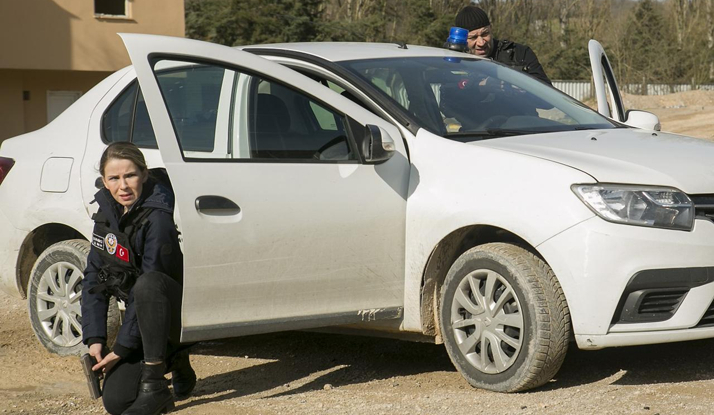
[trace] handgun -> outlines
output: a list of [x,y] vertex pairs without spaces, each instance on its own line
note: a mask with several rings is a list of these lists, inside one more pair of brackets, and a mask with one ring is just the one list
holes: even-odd
[[100,381],[103,377],[102,371],[93,371],[92,368],[97,362],[92,356],[86,353],[80,357],[80,359],[87,382],[89,389],[90,395],[92,399],[97,399],[102,396],[100,385]]

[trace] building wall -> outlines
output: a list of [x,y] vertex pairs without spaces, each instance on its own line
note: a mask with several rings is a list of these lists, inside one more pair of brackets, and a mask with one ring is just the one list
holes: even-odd
[[23,91],[29,91],[29,100],[23,101],[24,113],[24,128],[26,132],[32,131],[40,128],[47,124],[47,91],[80,91],[84,93],[105,78],[111,74],[111,72],[54,71],[29,70],[23,72]]
[[129,0],[128,5],[130,12],[129,19],[99,18],[94,16],[94,0],[0,0],[0,69],[82,70],[87,71],[114,71],[130,64],[126,51],[117,33],[147,33],[183,37],[185,32],[184,15],[184,0]]
[[0,142],[5,139],[41,128],[47,124],[47,91],[75,91],[86,92],[112,72],[84,71],[13,70],[0,70]]
[[0,141],[6,138],[18,135],[24,132],[24,113],[22,87],[22,75],[21,71],[11,70],[0,70]]
[[[47,122],[47,91],[86,91],[111,73],[130,64],[129,57],[118,33],[142,33],[184,37],[185,32],[184,13],[184,0],[127,0],[129,15],[125,18],[107,18],[94,15],[94,0],[0,0],[0,142],[5,139],[43,127]],[[29,100],[22,98],[29,93]]]

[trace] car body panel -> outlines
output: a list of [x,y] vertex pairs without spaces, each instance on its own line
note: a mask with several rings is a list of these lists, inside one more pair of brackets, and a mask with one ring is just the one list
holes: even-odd
[[[27,236],[39,228],[49,224],[59,224],[77,231],[87,238],[91,235],[92,224],[89,216],[83,205],[79,181],[81,170],[80,158],[86,144],[88,117],[98,99],[105,94],[110,85],[116,82],[116,76],[112,75],[87,93],[60,115],[51,123],[39,130],[2,141],[2,156],[12,158],[17,161],[0,187],[0,209],[7,222],[4,227],[16,229],[8,234],[8,242],[0,245],[0,256],[3,260],[0,266],[0,278],[3,282],[0,286],[8,287],[7,291],[13,295],[23,296],[26,289],[23,285],[23,277],[18,273],[21,266],[19,256],[20,248],[26,241]],[[40,189],[42,181],[42,166],[51,158],[72,159],[72,164],[69,173],[69,185],[64,192],[44,191]]]
[[[696,219],[693,231],[687,232],[614,224],[596,217],[570,228],[536,247],[544,256],[555,273],[569,299],[568,303],[570,308],[574,333],[583,337],[578,342],[579,347],[591,347],[586,336],[604,336],[612,331],[650,332],[660,330],[680,329],[695,326],[714,299],[714,286],[708,284],[690,290],[674,316],[670,320],[648,323],[612,325],[613,315],[625,287],[634,274],[642,270],[702,267],[714,266],[714,223],[707,220]],[[667,334],[663,331],[659,338],[667,342]]]
[[[536,246],[562,231],[595,215],[570,191],[570,184],[580,182],[595,182],[590,176],[572,168],[529,156],[513,154],[505,151],[450,141],[421,129],[414,140],[409,140],[412,168],[410,179],[410,194],[407,206],[407,273],[403,330],[422,331],[422,323],[420,313],[422,278],[430,255],[439,242],[452,232],[467,226],[486,225],[500,228],[519,236],[530,244]],[[528,172],[538,171],[537,176]],[[503,188],[513,189],[504,193]]]
[[[0,208],[0,232],[3,236],[3,240],[2,249],[0,249],[0,290],[17,297],[22,297],[25,291],[25,287],[21,287],[17,272],[18,260],[20,249],[29,232],[19,230],[13,226],[9,219],[5,216],[4,211]],[[0,187],[0,198],[3,198],[3,192]]]
[[[183,341],[276,330],[275,323],[289,321],[295,327],[319,327],[346,313],[360,319],[365,310],[401,308],[403,300],[404,240],[408,162],[403,143],[397,138],[395,156],[380,165],[271,162],[246,162],[241,159],[184,161],[148,56],[174,55],[223,65],[281,81],[353,118],[362,124],[376,124],[392,136],[399,137],[398,129],[344,97],[285,67],[242,51],[190,40],[158,37],[123,35],[142,88],[164,162],[175,189],[181,220],[185,264],[182,336]],[[206,195],[219,196],[239,204],[240,212],[232,215],[210,215],[197,210],[196,200]],[[393,319],[399,315],[386,313]]]
[[510,137],[476,142],[472,145],[501,149],[534,156],[573,167],[592,175],[597,181],[607,183],[632,183],[636,184],[675,187],[689,194],[710,193],[714,179],[714,142],[707,140],[665,133],[654,133],[644,130],[623,128],[607,130],[577,131]]

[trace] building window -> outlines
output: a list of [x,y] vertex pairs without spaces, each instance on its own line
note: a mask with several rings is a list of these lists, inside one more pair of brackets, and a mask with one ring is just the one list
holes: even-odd
[[127,0],[94,0],[95,15],[100,16],[106,16],[129,17]]

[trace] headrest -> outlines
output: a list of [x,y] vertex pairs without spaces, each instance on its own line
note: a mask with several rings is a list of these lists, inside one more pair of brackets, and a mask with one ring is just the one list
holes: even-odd
[[257,125],[260,132],[285,132],[289,130],[291,125],[289,112],[286,105],[283,100],[276,96],[268,94],[259,94],[258,96],[256,113],[257,117]]

